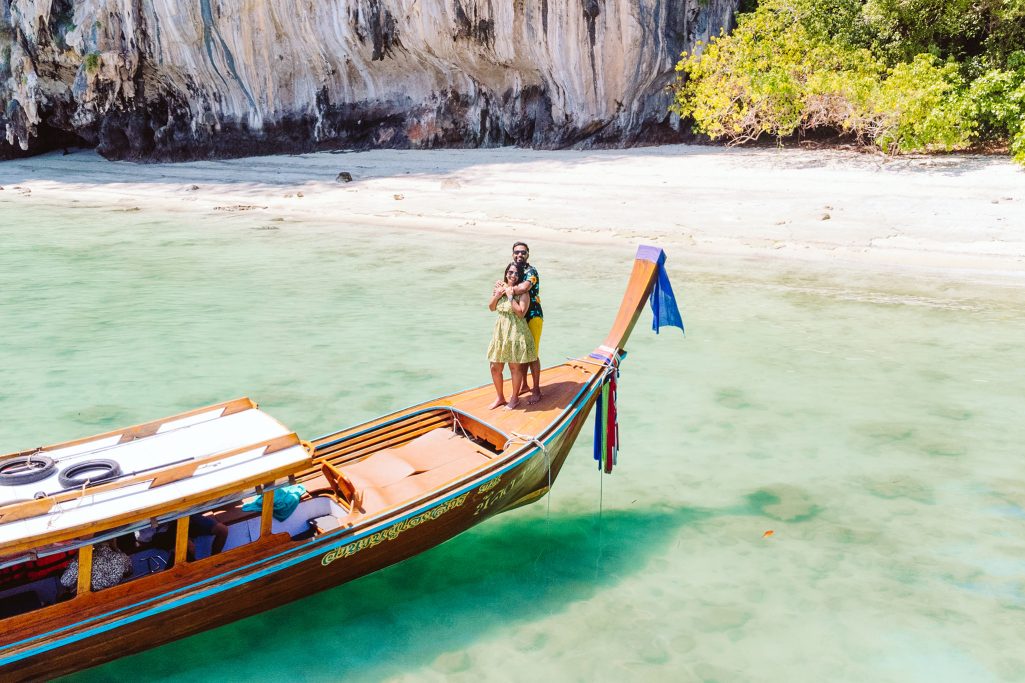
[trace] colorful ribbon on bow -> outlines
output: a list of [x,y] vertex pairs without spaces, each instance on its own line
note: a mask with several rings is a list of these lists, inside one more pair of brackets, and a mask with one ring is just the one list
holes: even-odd
[[[602,358],[609,366],[604,377],[596,399],[595,410],[594,445],[594,458],[598,463],[598,467],[607,474],[611,472],[618,459],[619,437],[617,399],[618,362],[620,357],[614,361],[610,358]],[[594,357],[602,357],[590,354]]]

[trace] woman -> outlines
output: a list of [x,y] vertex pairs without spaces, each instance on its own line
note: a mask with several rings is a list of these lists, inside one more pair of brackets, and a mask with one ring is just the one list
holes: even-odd
[[537,358],[535,344],[524,317],[529,307],[530,298],[528,293],[516,294],[511,290],[523,279],[523,266],[514,262],[507,266],[502,286],[496,286],[489,304],[489,309],[498,313],[491,342],[488,349],[491,373],[497,396],[490,409],[506,404],[508,409],[516,408],[520,402],[514,391],[507,404],[505,397],[503,380],[504,365],[509,362],[513,388],[520,386],[525,376],[525,366]]

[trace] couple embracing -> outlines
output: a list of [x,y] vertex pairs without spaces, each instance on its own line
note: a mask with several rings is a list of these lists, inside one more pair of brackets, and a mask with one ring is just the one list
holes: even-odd
[[[541,400],[540,379],[539,344],[543,322],[539,293],[539,277],[535,268],[529,264],[529,248],[524,242],[518,242],[513,245],[512,262],[506,267],[503,280],[496,283],[489,304],[489,309],[498,313],[491,342],[488,349],[491,373],[497,396],[488,408],[495,409],[503,404],[510,410],[519,406],[519,395],[527,389],[528,365],[533,384],[528,403],[533,404]],[[506,401],[503,383],[504,367],[507,362],[510,366],[511,382],[511,397]]]

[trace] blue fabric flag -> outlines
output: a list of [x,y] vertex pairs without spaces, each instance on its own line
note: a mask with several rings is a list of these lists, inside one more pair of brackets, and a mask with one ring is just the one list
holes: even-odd
[[684,331],[684,327],[675,297],[664,265],[666,258],[665,254],[660,248],[647,246],[643,246],[638,249],[638,257],[656,263],[658,271],[656,280],[649,299],[653,314],[652,330],[658,334],[661,326],[675,326]]

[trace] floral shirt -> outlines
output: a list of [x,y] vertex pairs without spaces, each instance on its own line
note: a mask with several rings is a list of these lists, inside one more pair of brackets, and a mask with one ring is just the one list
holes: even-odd
[[541,305],[539,277],[537,270],[531,264],[526,264],[524,270],[524,281],[531,281],[531,288],[529,289],[530,303],[524,319],[528,321],[536,317],[544,319]]
[[[92,591],[102,590],[117,585],[126,576],[132,572],[132,562],[128,555],[107,545],[98,545],[94,547],[92,561],[91,586]],[[79,565],[79,561],[76,557],[69,565],[60,579],[60,583],[67,589],[73,589],[77,586]]]

